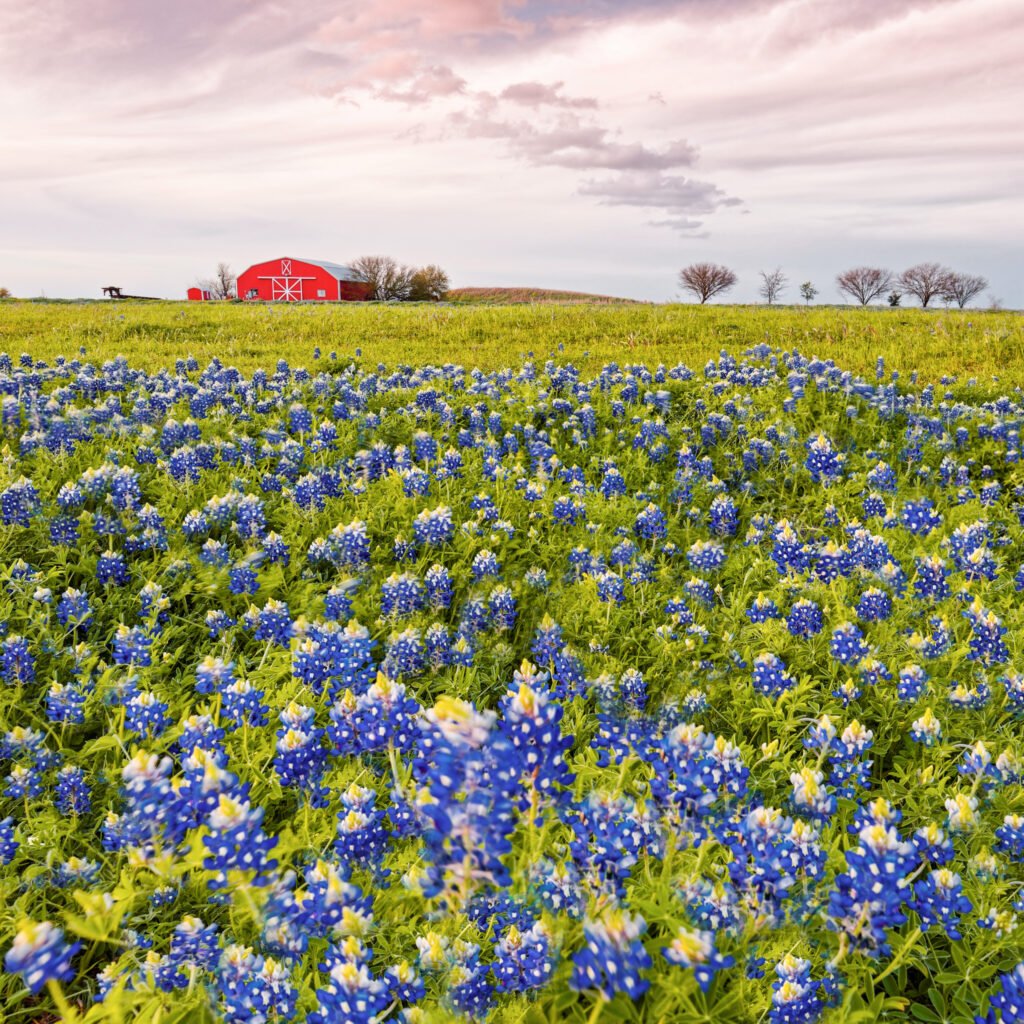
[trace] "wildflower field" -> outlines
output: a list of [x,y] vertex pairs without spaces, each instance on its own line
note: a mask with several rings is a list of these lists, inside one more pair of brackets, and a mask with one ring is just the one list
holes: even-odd
[[0,589],[0,1021],[7,1022],[512,1022],[1008,1022],[1024,1019],[1024,475],[1020,465],[1024,334],[1015,314],[682,307],[338,308],[4,303],[0,311]]

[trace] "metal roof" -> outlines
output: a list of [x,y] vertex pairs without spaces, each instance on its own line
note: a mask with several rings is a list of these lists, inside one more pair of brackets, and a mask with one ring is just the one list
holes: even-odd
[[298,261],[317,266],[329,273],[338,280],[357,282],[363,282],[364,278],[357,272],[350,267],[337,264],[332,262],[314,259],[300,258],[294,258]]

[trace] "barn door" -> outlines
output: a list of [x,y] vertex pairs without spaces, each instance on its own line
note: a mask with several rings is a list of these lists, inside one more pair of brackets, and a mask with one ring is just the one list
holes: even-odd
[[302,277],[272,277],[271,282],[271,299],[281,301],[300,301],[302,297]]

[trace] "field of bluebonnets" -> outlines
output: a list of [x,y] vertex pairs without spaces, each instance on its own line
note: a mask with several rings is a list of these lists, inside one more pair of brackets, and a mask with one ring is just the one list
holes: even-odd
[[[3,459],[0,475],[0,776],[0,1020],[377,1022],[382,1021],[607,1022],[1019,1021],[1024,1008],[1024,670],[1021,645],[1024,533],[1020,327],[1011,316],[885,313],[710,311],[682,311],[674,349],[664,309],[485,311],[507,330],[497,341],[466,310],[466,351],[375,336],[373,308],[329,321],[324,311],[7,306],[0,371]],[[221,324],[214,352],[180,345],[177,360],[148,342],[190,319]],[[927,343],[964,348],[943,381]],[[421,326],[449,310],[402,312]]]

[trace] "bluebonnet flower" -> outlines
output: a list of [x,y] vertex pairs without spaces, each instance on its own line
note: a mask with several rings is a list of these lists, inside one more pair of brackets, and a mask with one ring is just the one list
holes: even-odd
[[36,679],[36,662],[26,640],[18,634],[11,634],[5,638],[0,646],[0,675],[7,685],[25,685],[34,683]]
[[267,720],[267,706],[263,703],[264,693],[253,686],[250,681],[242,679],[229,682],[221,691],[221,710],[224,717],[236,727],[265,725]]
[[651,502],[637,515],[634,524],[634,532],[640,538],[646,540],[664,539],[667,535],[667,528],[665,514],[657,505]]
[[837,876],[829,896],[829,925],[843,935],[853,948],[875,957],[884,957],[890,952],[887,931],[904,923],[906,919],[903,907],[909,885],[908,876],[914,867],[916,859],[914,848],[901,839],[895,826],[880,823],[866,825],[860,830],[857,846],[846,854],[846,871]]
[[41,503],[38,491],[30,479],[22,476],[0,493],[0,511],[4,524],[26,527],[30,525],[30,519],[41,510]]
[[1012,970],[1000,975],[998,979],[998,987],[989,995],[989,1007],[986,1016],[975,1016],[976,1024],[1013,1024],[1021,1019],[1024,1008],[1024,963],[1020,963]]
[[863,639],[863,632],[853,623],[847,621],[833,631],[830,643],[830,652],[836,661],[845,665],[856,664],[866,657],[870,651]]
[[687,552],[687,560],[692,567],[700,571],[713,571],[721,567],[725,560],[726,556],[724,548],[720,543],[713,541],[696,541]]
[[126,585],[129,579],[129,572],[124,557],[120,553],[107,551],[99,556],[96,567],[96,579],[102,586],[111,583],[117,586]]
[[1004,663],[1009,660],[1010,655],[1009,650],[1003,638],[1007,632],[998,616],[993,611],[983,608],[980,597],[976,597],[972,605],[963,614],[971,623],[972,631],[969,641],[968,659],[978,661],[987,666]]
[[934,504],[928,497],[916,502],[905,502],[900,513],[900,522],[910,533],[923,536],[929,534],[942,523],[942,516],[934,511]]
[[808,599],[800,599],[792,605],[786,621],[789,632],[796,637],[811,637],[822,631],[823,625],[823,617],[821,609],[816,603]]
[[637,999],[649,988],[649,982],[639,974],[651,966],[651,959],[640,940],[646,929],[646,923],[640,915],[632,916],[620,909],[611,909],[600,918],[584,920],[584,946],[573,958],[574,971],[569,986],[575,990],[596,989],[605,999],[611,999],[619,991],[627,993],[631,999]]
[[416,577],[406,573],[400,575],[392,573],[381,585],[381,614],[385,617],[400,617],[411,614],[423,607],[426,600],[426,588]]
[[451,575],[447,568],[435,563],[425,574],[424,583],[427,600],[431,608],[440,610],[450,607],[453,595],[454,586]]
[[770,1024],[812,1024],[819,1019],[825,1008],[822,982],[812,980],[809,961],[788,954],[775,968],[777,977],[772,986],[772,996],[769,1018]]
[[211,638],[217,639],[224,633],[235,625],[236,621],[229,616],[224,610],[215,609],[208,612],[205,620],[208,632]]
[[342,809],[338,812],[337,833],[335,848],[339,856],[346,861],[364,862],[371,860],[379,862],[387,850],[387,833],[383,826],[384,812],[374,808],[375,795],[373,791],[353,784],[341,797]]
[[717,972],[727,969],[735,965],[735,959],[731,956],[724,956],[716,949],[714,932],[707,930],[695,930],[680,926],[670,944],[663,951],[666,959],[671,963],[692,969],[702,991],[707,992]]
[[322,743],[324,730],[315,726],[315,709],[293,701],[281,712],[280,719],[282,726],[278,729],[274,766],[282,785],[299,789],[303,798],[308,800],[312,807],[322,807],[327,805],[327,789],[321,785],[321,779],[326,767],[326,751]]
[[860,619],[868,622],[886,620],[892,612],[892,600],[887,591],[872,587],[863,592],[857,604],[857,614]]
[[50,981],[62,982],[69,980],[76,975],[70,961],[81,947],[81,943],[68,944],[65,940],[62,930],[46,921],[24,923],[16,933],[12,944],[5,957],[5,969],[11,974],[20,974],[29,991],[36,995]]
[[843,453],[837,451],[828,437],[820,433],[806,442],[807,456],[805,462],[806,467],[810,472],[812,479],[818,483],[829,484],[841,478],[843,474],[844,457]]
[[774,601],[759,593],[746,610],[746,614],[749,620],[754,623],[761,623],[782,617],[781,613]]
[[720,537],[730,537],[736,534],[738,527],[738,510],[734,501],[727,495],[717,495],[713,500],[710,506],[708,515],[711,532]]
[[330,619],[337,621],[346,621],[352,617],[352,590],[351,581],[332,586],[324,597],[325,615]]
[[963,937],[959,929],[958,916],[970,913],[974,907],[963,893],[960,876],[945,868],[932,869],[927,875],[915,883],[913,907],[921,919],[923,932],[938,924],[952,941],[960,941]]
[[914,582],[914,588],[916,596],[922,599],[937,602],[950,596],[951,591],[948,582],[949,573],[945,562],[938,554],[926,558],[918,559],[916,563],[917,575]]
[[54,792],[56,805],[61,814],[66,816],[87,814],[91,808],[90,789],[84,771],[77,765],[66,765],[59,770]]
[[927,746],[932,746],[940,740],[942,735],[941,724],[930,706],[919,719],[914,721],[911,727],[910,735],[913,740]]
[[551,950],[550,937],[543,925],[539,921],[523,932],[514,924],[510,925],[507,931],[495,945],[495,959],[492,969],[497,990],[501,992],[524,992],[544,986],[551,977],[554,967],[554,958]]
[[1003,823],[995,829],[996,849],[1009,855],[1016,861],[1024,863],[1024,816],[1017,814],[1006,814],[1003,819]]
[[209,834],[203,836],[203,844],[208,852],[203,864],[206,870],[217,872],[209,884],[214,890],[228,885],[230,871],[255,871],[252,881],[255,885],[265,884],[268,875],[276,866],[277,862],[268,856],[277,843],[277,838],[268,836],[262,827],[264,812],[262,808],[254,808],[244,795],[233,796],[222,792],[217,806],[207,819]]
[[13,859],[20,845],[15,836],[15,830],[14,819],[10,816],[0,820],[0,865],[9,864]]
[[153,693],[137,693],[126,703],[125,728],[130,732],[136,732],[144,736],[159,736],[171,722],[167,715],[168,705]]
[[754,659],[753,676],[753,685],[758,692],[769,697],[777,697],[796,686],[796,681],[790,676],[782,659],[776,655],[766,651]]
[[114,660],[116,664],[144,667],[148,666],[152,663],[151,652],[153,637],[142,627],[128,627],[122,624],[118,628],[114,638]]
[[83,591],[73,588],[68,588],[63,593],[57,603],[56,610],[58,620],[63,627],[86,631],[92,623],[92,610],[88,595]]
[[432,510],[425,510],[416,517],[413,524],[413,532],[417,542],[424,545],[433,546],[440,546],[451,540],[454,535],[454,527],[451,510],[446,506],[440,506]]
[[420,631],[414,627],[392,635],[388,641],[384,660],[381,665],[381,670],[391,677],[415,676],[425,669],[425,649]]

